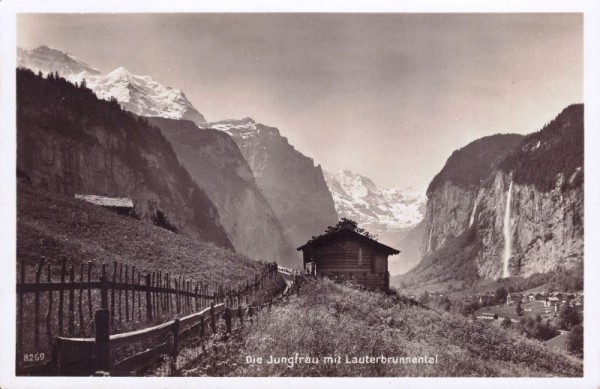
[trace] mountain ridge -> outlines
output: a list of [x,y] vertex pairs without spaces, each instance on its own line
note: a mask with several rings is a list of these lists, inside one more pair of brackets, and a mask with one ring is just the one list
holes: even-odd
[[28,68],[36,73],[41,72],[44,76],[56,72],[62,77],[73,83],[84,83],[100,98],[106,100],[114,98],[121,104],[124,109],[141,116],[160,117],[190,120],[201,126],[206,125],[206,119],[192,104],[181,90],[164,86],[148,76],[135,75],[121,65],[109,73],[103,74],[81,60],[65,52],[45,46],[41,46],[33,50],[18,49],[18,67]]
[[[466,161],[472,150],[468,146],[453,154],[437,177],[437,184],[429,186],[425,227],[421,249],[423,258],[418,265],[406,274],[404,279],[419,282],[443,281],[449,279],[471,280],[477,278],[495,279],[510,276],[527,276],[579,265],[583,259],[583,105],[575,104],[564,109],[548,124],[539,131],[522,137],[511,149],[504,144],[499,146],[505,152],[494,155],[489,166],[478,167],[475,173],[488,170],[487,176],[472,175],[467,181],[454,180],[450,177],[460,177],[463,164],[455,161]],[[499,138],[486,138],[490,141]]]
[[259,123],[249,117],[239,120],[231,119],[210,123],[209,127],[229,134],[239,148],[252,170],[257,184],[282,226],[285,234],[294,247],[299,247],[312,237],[338,221],[338,217],[331,194],[326,184],[323,171],[320,165],[315,165],[313,159],[304,155],[290,144],[287,138],[281,135],[279,129]]
[[225,132],[212,129],[198,129],[194,123],[189,121],[160,118],[149,118],[150,122],[160,128],[163,134],[172,145],[180,161],[189,172],[200,188],[204,190],[219,210],[220,220],[236,251],[252,258],[270,261],[276,260],[281,265],[299,268],[297,255],[292,245],[282,233],[282,226],[257,185],[252,171],[233,139]]

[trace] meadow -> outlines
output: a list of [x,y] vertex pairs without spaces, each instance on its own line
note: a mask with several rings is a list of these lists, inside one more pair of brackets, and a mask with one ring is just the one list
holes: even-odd
[[[244,328],[238,345],[232,348],[227,358],[232,368],[219,371],[216,375],[249,376],[471,376],[492,377],[531,376],[535,377],[558,376],[582,376],[582,362],[560,351],[551,349],[538,342],[478,320],[473,321],[460,315],[422,307],[399,296],[367,291],[354,284],[348,283],[339,284],[327,279],[308,278],[297,297],[292,298],[288,304],[278,306],[255,324]],[[387,363],[376,357],[402,357],[410,359],[410,363]],[[413,357],[435,358],[435,363],[414,363]],[[316,358],[320,363],[300,361],[295,357]],[[271,358],[290,358],[294,360],[282,360],[278,363],[267,363]],[[362,358],[363,363],[346,363],[354,358]],[[328,357],[340,357],[338,362],[329,363]],[[262,357],[262,363],[256,363]]]

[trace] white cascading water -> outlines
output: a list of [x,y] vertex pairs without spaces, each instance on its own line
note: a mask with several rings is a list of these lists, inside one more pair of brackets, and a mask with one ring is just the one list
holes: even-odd
[[509,262],[511,255],[511,250],[512,246],[510,230],[510,221],[511,213],[510,215],[511,207],[512,189],[513,183],[511,178],[511,180],[507,194],[506,207],[504,219],[503,231],[504,241],[503,264],[503,270],[502,277],[505,278],[510,276],[509,269]]
[[431,227],[429,231],[428,244],[427,253],[431,252],[431,240],[433,227]]
[[469,227],[473,226],[475,214],[478,202],[478,198],[476,198],[474,204],[473,210],[471,216],[470,215]]

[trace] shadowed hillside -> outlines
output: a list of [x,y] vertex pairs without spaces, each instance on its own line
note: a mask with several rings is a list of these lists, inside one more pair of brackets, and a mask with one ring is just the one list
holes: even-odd
[[61,78],[50,76],[46,79],[35,75],[29,70],[17,70],[17,165],[20,173],[27,176],[34,186],[56,193],[72,196],[77,193],[129,197],[133,199],[136,213],[144,218],[150,219],[160,211],[181,232],[227,248],[233,248],[220,224],[218,212],[208,197],[193,181],[188,173],[180,164],[172,148],[158,129],[148,124],[146,120],[124,111],[115,100],[109,101],[100,100],[87,88],[71,84]]
[[159,127],[165,137],[172,145],[178,158],[197,184],[209,197],[218,209],[221,223],[236,251],[252,258],[268,261],[277,261],[280,265],[298,267],[298,256],[291,244],[283,233],[283,229],[270,206],[257,186],[253,173],[233,139],[226,133],[212,129],[200,129],[190,121],[155,118],[149,118],[149,122]]

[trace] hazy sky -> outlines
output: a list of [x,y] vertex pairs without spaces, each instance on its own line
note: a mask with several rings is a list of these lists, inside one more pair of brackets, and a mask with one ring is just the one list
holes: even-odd
[[369,176],[381,187],[412,186],[425,187],[442,166],[453,151],[482,136],[506,132],[527,133],[536,131],[569,104],[583,101],[583,17],[578,14],[151,14],[75,15],[21,15],[18,21],[18,45],[31,49],[43,44],[69,52],[104,73],[122,65],[137,74],[145,74],[166,85],[182,89],[195,106],[209,121],[250,116],[259,122],[278,127],[294,146],[328,170],[348,169]]

